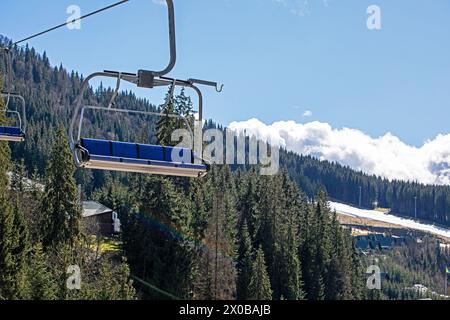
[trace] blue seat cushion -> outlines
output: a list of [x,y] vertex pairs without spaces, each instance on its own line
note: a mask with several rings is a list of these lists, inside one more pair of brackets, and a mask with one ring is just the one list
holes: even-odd
[[138,157],[137,149],[137,145],[132,143],[118,142],[111,142],[112,146],[112,152],[111,156],[124,158],[137,159]]
[[20,128],[16,127],[10,127],[0,126],[0,133],[1,135],[16,136],[23,136],[24,134],[22,130]]
[[149,160],[164,161],[164,147],[160,146],[146,145],[141,145],[138,145],[139,151],[139,158]]
[[[151,162],[157,165],[172,166],[177,166],[188,165],[193,166],[193,154],[191,150],[187,148],[168,147],[121,142],[117,142],[94,139],[81,139],[81,144],[89,153],[92,159],[96,158],[105,160],[106,161],[135,161],[147,163]],[[195,165],[199,168],[203,168],[203,165]]]
[[81,145],[86,149],[87,149],[90,154],[100,155],[105,156],[110,156],[111,154],[111,146],[109,141],[93,139],[81,139]]

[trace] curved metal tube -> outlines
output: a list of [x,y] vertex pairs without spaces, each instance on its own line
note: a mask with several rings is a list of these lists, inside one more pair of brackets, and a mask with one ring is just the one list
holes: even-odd
[[175,13],[173,0],[166,0],[167,5],[168,9],[169,33],[170,58],[170,59],[166,68],[160,71],[153,72],[155,76],[162,76],[168,74],[174,67],[176,63],[176,57],[177,59],[176,50],[176,38],[175,17]]
[[220,84],[222,85],[216,85],[216,92],[220,93],[223,92],[224,84]]

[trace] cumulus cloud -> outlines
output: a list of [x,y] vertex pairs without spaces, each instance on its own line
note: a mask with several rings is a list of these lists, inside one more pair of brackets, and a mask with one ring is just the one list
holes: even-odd
[[450,134],[438,135],[435,139],[427,141],[419,148],[406,144],[397,137],[390,133],[377,138],[372,137],[359,130],[348,128],[336,129],[325,123],[315,121],[303,124],[292,121],[282,121],[267,125],[256,119],[240,122],[233,122],[229,125],[229,129],[252,136],[253,135],[263,140],[299,154],[310,155],[322,160],[334,161],[339,163],[370,174],[374,174],[391,179],[395,179],[411,181],[416,181],[427,184],[450,184]]

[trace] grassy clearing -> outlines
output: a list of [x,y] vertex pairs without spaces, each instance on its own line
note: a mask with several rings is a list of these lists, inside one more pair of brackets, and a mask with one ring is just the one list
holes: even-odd
[[[102,253],[116,253],[120,252],[121,248],[121,244],[118,240],[106,237],[101,237],[100,239],[99,248],[99,252]],[[98,240],[96,236],[92,235],[90,241],[91,239],[91,243],[90,247],[93,251],[97,251]]]

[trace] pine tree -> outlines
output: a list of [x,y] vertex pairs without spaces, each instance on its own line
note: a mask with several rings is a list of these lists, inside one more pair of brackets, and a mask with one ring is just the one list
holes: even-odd
[[9,187],[9,179],[7,173],[11,167],[10,158],[10,150],[6,142],[0,142],[0,296],[6,299],[19,299],[25,295],[26,287],[25,277],[26,265],[26,257],[28,253],[28,230],[21,211],[17,204],[17,200],[13,206],[12,204]]
[[194,112],[193,105],[191,98],[185,94],[185,89],[184,86],[181,90],[180,94],[176,96],[175,101],[175,110],[176,114],[178,114],[182,116],[186,119],[185,123],[184,120],[180,119],[178,121],[178,128],[184,128],[186,125],[186,121],[189,126],[193,127],[195,118],[194,116]]
[[0,296],[5,299],[16,298],[16,281],[15,277],[17,270],[15,269],[14,252],[15,247],[14,212],[10,203],[8,187],[9,183],[7,173],[8,168],[10,168],[9,155],[9,148],[7,144],[3,142],[0,142]]
[[25,190],[25,185],[24,180],[26,179],[27,175],[25,166],[24,161],[22,158],[18,163],[14,164],[14,168],[11,179],[11,189],[22,195]]
[[165,107],[162,111],[163,115],[157,123],[156,130],[156,136],[158,140],[159,144],[166,146],[173,146],[176,144],[171,137],[174,130],[178,129],[178,120],[172,116],[176,113],[175,107],[176,108],[174,99],[170,95],[171,88],[169,88],[169,92],[166,96]]
[[252,272],[252,276],[249,288],[249,298],[252,300],[272,300],[272,291],[265,261],[264,254],[261,246],[257,251],[255,260],[253,265]]
[[251,238],[248,230],[247,223],[244,221],[242,228],[240,240],[238,270],[237,295],[238,300],[244,300],[249,298],[249,292],[248,292],[251,279],[252,272],[253,250]]
[[339,299],[344,285],[344,281],[345,281],[343,272],[344,266],[340,263],[344,262],[342,258],[342,252],[346,249],[343,246],[343,233],[341,229],[337,220],[336,212],[333,213],[331,232],[331,239],[334,244],[330,252],[330,264],[328,270],[327,278],[326,295],[327,300],[335,300]]
[[42,194],[42,189],[41,178],[37,169],[36,167],[33,171],[31,178],[30,193],[34,200],[39,201]]
[[48,266],[48,262],[47,258],[45,254],[41,243],[36,243],[33,247],[30,258],[30,262],[28,270],[27,278],[29,285],[29,291],[26,299],[35,300],[52,300],[57,299],[57,286],[55,282],[54,276]]
[[205,276],[210,278],[212,286],[213,299],[234,299],[236,296],[236,284],[237,272],[235,263],[237,256],[236,238],[237,220],[234,179],[228,167],[219,168],[214,166],[209,175],[209,185],[211,194],[208,200],[209,213],[208,226],[206,230],[204,244],[207,249],[202,254],[202,267],[209,271]]
[[26,293],[28,284],[26,276],[28,265],[28,257],[31,250],[30,236],[28,226],[22,210],[19,204],[19,198],[16,196],[14,200],[14,223],[13,221],[14,229],[14,237],[15,247],[13,252],[14,256],[15,266],[16,270],[17,292],[18,297],[24,297]]
[[184,237],[190,238],[193,234],[190,228],[191,222],[191,216],[188,205],[183,201],[185,197],[178,193],[171,180],[157,176],[147,176],[141,180],[142,186],[132,190],[135,194],[138,213],[131,215],[126,215],[122,222],[124,247],[127,253],[129,264],[136,267],[132,269],[133,274],[150,283],[180,298],[191,299],[193,277],[196,261],[193,247],[185,244]]
[[64,127],[60,126],[46,172],[45,192],[41,203],[42,221],[42,235],[44,248],[54,247],[63,244],[67,244],[74,245],[80,234],[80,229],[81,211],[76,184],[74,177],[75,168],[73,161]]
[[82,286],[81,291],[72,293],[71,299],[96,300],[134,300],[136,295],[135,290],[130,279],[130,272],[127,263],[124,261],[118,264],[113,264],[108,261],[101,261],[96,267],[95,277],[91,279],[87,279],[88,281]]
[[[0,142],[0,296],[4,299],[12,295],[14,280],[11,274],[14,267],[14,261],[13,263],[11,236],[13,232],[13,222],[14,220],[12,208],[9,202],[8,195],[8,190],[9,180],[7,173],[11,165],[10,162],[10,150],[8,144],[4,142]],[[0,111],[0,125],[5,123],[4,113]],[[0,110],[4,107],[3,99],[0,99]],[[2,86],[2,77],[0,74],[0,89]]]
[[324,285],[323,276],[321,270],[320,257],[322,253],[321,248],[321,243],[319,221],[316,209],[314,205],[310,205],[308,209],[305,213],[306,217],[305,220],[306,224],[304,228],[302,227],[305,238],[303,240],[299,250],[302,263],[302,268],[304,285],[304,289],[306,294],[306,298],[310,300],[319,300],[324,299]]
[[260,181],[257,173],[256,168],[252,168],[242,179],[240,185],[238,206],[240,214],[242,221],[246,221],[251,236],[257,235],[259,232],[261,220],[261,189]]
[[185,116],[185,117],[192,116],[193,110],[193,104],[191,98],[185,94],[185,90],[184,86],[181,90],[180,94],[175,98],[176,108],[176,113]]
[[286,300],[299,300],[304,298],[304,293],[302,289],[303,284],[302,281],[302,277],[301,264],[298,255],[298,244],[295,225],[291,219],[287,228],[286,240],[282,242],[281,247],[282,259],[281,276],[283,280],[282,295]]

